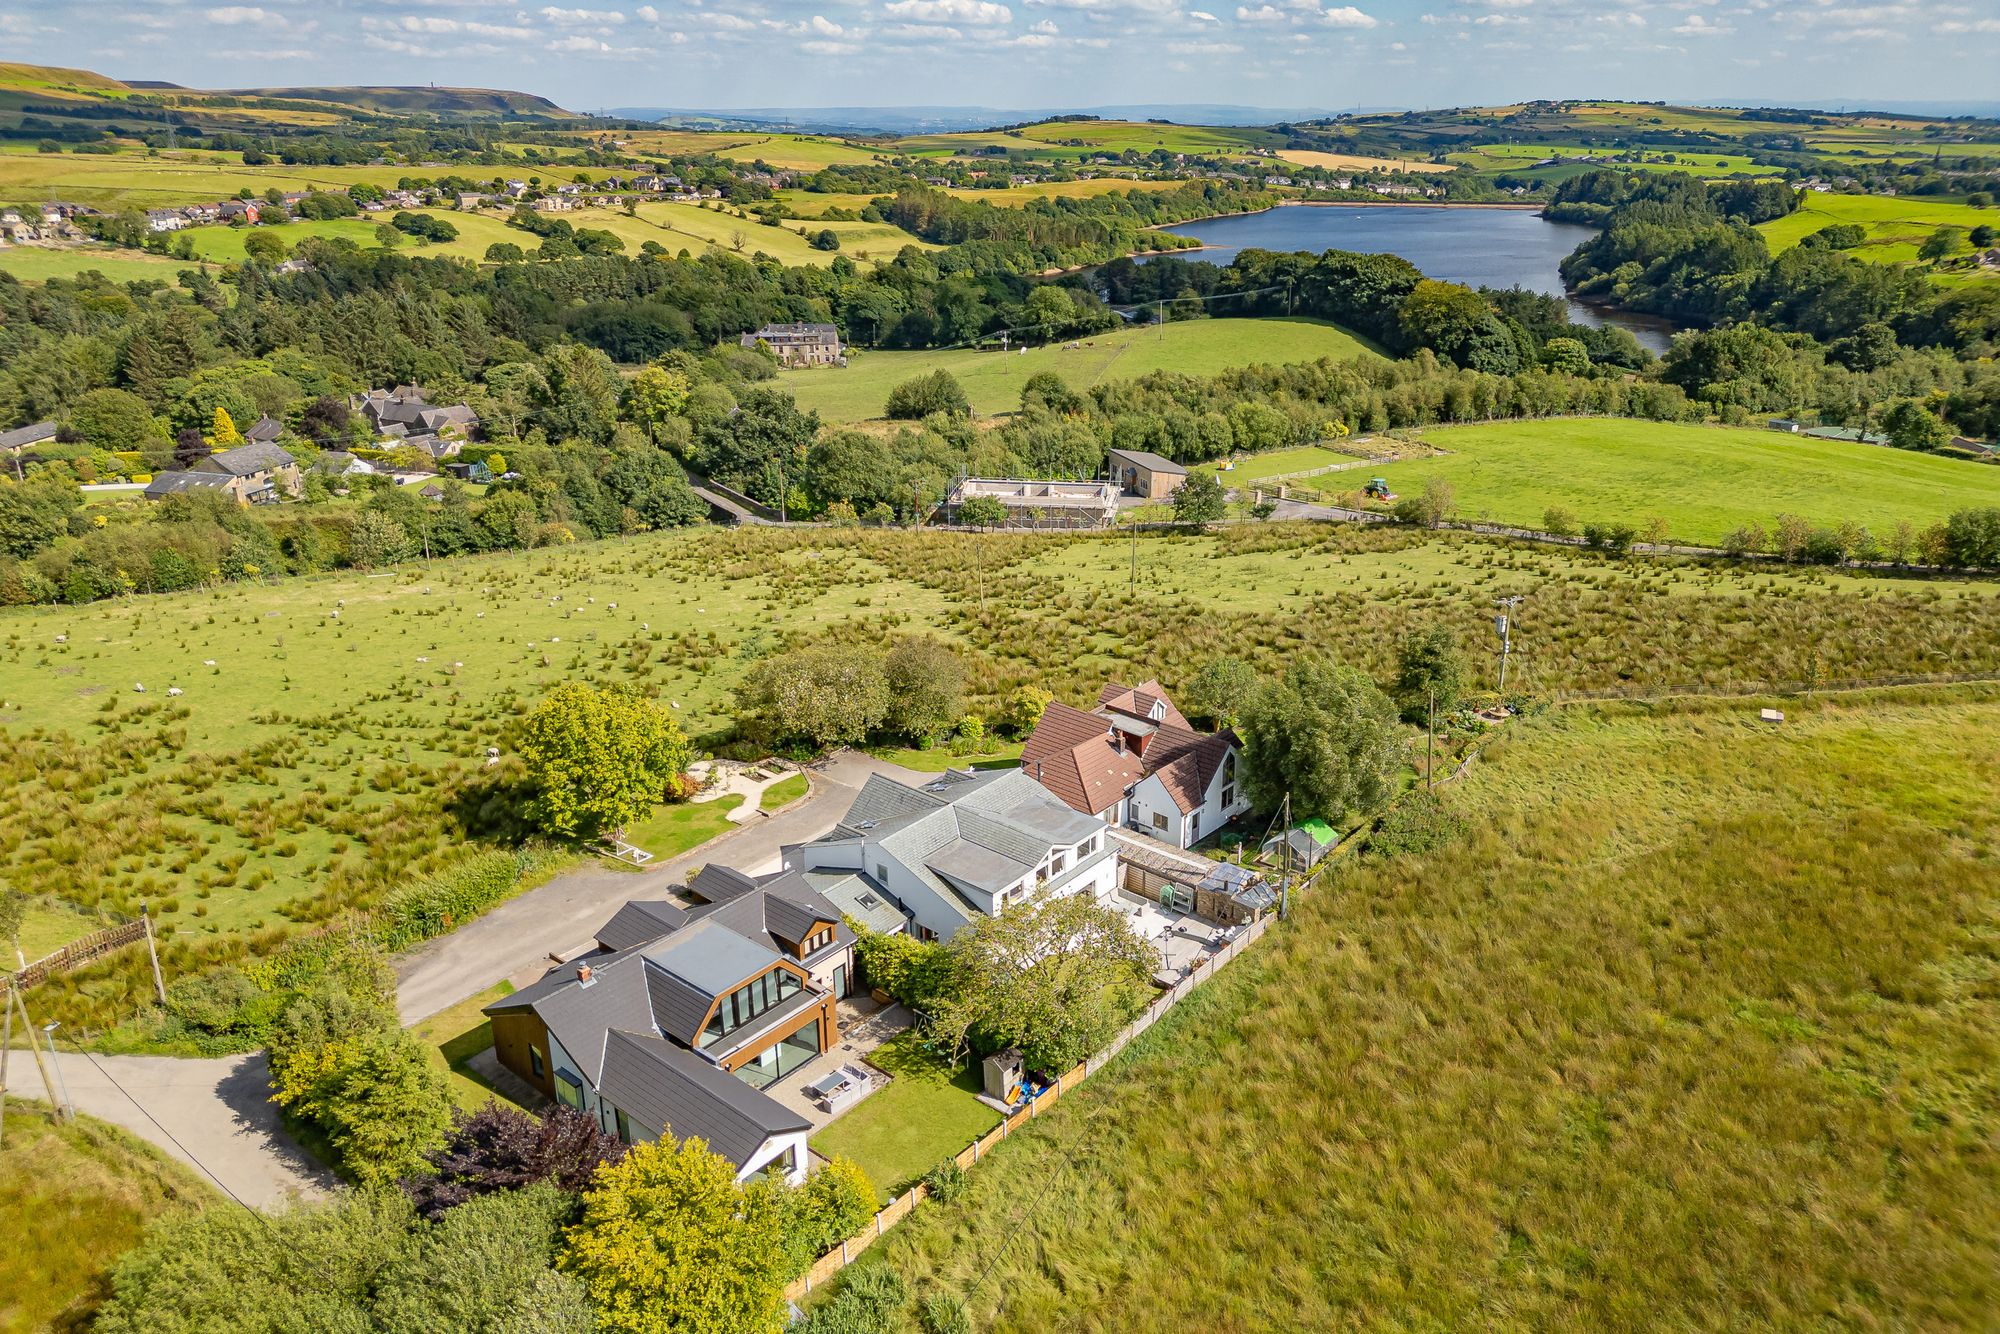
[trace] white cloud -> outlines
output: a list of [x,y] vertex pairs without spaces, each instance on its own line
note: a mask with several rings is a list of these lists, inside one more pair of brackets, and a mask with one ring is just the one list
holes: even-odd
[[1011,22],[1013,12],[1005,5],[986,0],[892,0],[883,6],[883,12],[893,17],[922,22],[959,22],[971,24],[1002,24]]
[[1048,20],[1041,20],[1031,25],[1029,29],[1030,33],[1045,35],[1056,35],[1059,31],[1057,25]]
[[913,24],[895,24],[879,30],[883,35],[894,39],[924,41],[962,41],[965,35],[959,28],[948,26]]
[[555,52],[572,53],[595,53],[608,52],[611,48],[601,40],[581,35],[573,35],[550,43],[548,49]]
[[1731,25],[1710,23],[1699,14],[1686,15],[1684,22],[1674,27],[1670,31],[1677,35],[1707,37],[1729,35],[1735,31]]
[[1323,22],[1330,26],[1343,28],[1372,29],[1380,25],[1378,19],[1352,6],[1344,6],[1336,8],[1327,8],[1321,15]]
[[1214,14],[1198,10],[1188,12],[1188,17],[1199,22],[1208,23],[1219,23],[1220,19]]
[[1953,34],[1980,33],[2000,33],[2000,19],[1983,19],[1969,22],[1954,20],[1944,22],[1937,25],[1937,30],[1942,33]]
[[1254,8],[1239,5],[1234,12],[1237,21],[1249,23],[1260,23],[1283,22],[1288,18],[1285,12],[1268,3]]
[[542,17],[553,23],[564,24],[623,24],[625,16],[621,11],[609,10],[570,9],[544,6],[539,12]]
[[835,56],[856,54],[862,49],[858,44],[849,42],[815,40],[803,43],[802,49],[811,54]]
[[635,10],[635,16],[645,23],[658,23],[659,15],[657,9],[650,5],[642,5]]
[[808,22],[807,27],[813,32],[824,37],[837,37],[843,35],[846,30],[839,24],[831,21],[820,15],[815,15]]
[[696,21],[719,30],[735,32],[755,30],[756,24],[732,14],[724,13],[710,13],[694,16]]
[[248,25],[275,26],[285,22],[283,16],[260,7],[242,6],[226,6],[207,9],[204,15],[209,22],[227,26]]
[[1481,26],[1523,26],[1527,24],[1528,20],[1522,16],[1499,14],[1487,14],[1474,20],[1475,24]]

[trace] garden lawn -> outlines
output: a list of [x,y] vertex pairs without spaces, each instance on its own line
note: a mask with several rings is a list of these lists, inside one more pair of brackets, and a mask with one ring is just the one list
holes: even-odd
[[977,1066],[953,1071],[920,1048],[913,1029],[876,1048],[866,1059],[892,1076],[891,1082],[830,1123],[811,1140],[811,1148],[823,1157],[846,1156],[865,1169],[883,1201],[899,1194],[943,1160],[951,1158],[1000,1122],[1000,1114],[977,1100],[981,1084]]
[[734,827],[727,815],[742,803],[743,797],[734,794],[703,802],[684,801],[661,803],[648,819],[625,830],[626,841],[653,854],[655,861],[664,862],[703,844]]
[[[118,1128],[84,1115],[61,1127],[52,1124],[47,1105],[16,1097],[9,1098],[0,1167],[0,1334],[38,1334],[46,1330],[82,1328],[103,1295],[108,1270],[122,1253],[139,1242],[147,1221],[176,1208],[201,1209],[222,1200],[189,1170]],[[14,1055],[17,1062],[26,1061],[25,1050]]]
[[1083,338],[1075,349],[1062,342],[1006,352],[965,349],[937,351],[850,351],[850,365],[781,371],[777,383],[792,393],[801,408],[818,411],[824,421],[851,422],[882,417],[888,393],[899,383],[937,369],[946,369],[960,381],[975,412],[986,415],[1017,411],[1022,387],[1033,374],[1052,370],[1079,392],[1109,379],[1138,377],[1160,369],[1200,376],[1246,365],[1312,361],[1324,357],[1342,360],[1378,355],[1372,344],[1328,322],[1302,318],[1200,320],[1122,329]]
[[[2000,913],[2000,689],[1972,687],[1863,697],[1573,709],[1515,722],[1449,795],[1467,830],[1441,851],[1378,862],[1347,856],[1254,951],[1200,988],[1110,1065],[983,1159],[958,1202],[923,1204],[858,1262],[897,1269],[915,1291],[965,1300],[973,1329],[1238,1330],[1988,1329],[2000,1304],[2000,1004],[1992,943]],[[1759,703],[1783,705],[1782,729],[1758,722]]]
[[803,774],[793,774],[765,788],[760,797],[760,809],[767,811],[776,810],[805,795],[809,785],[807,777]]
[[470,1114],[492,1101],[514,1104],[469,1067],[470,1060],[494,1046],[490,1022],[481,1012],[484,1007],[514,992],[513,983],[503,980],[490,988],[411,1025],[409,1030],[422,1046],[431,1065],[446,1075],[449,1094],[454,1106]]
[[1023,742],[996,743],[992,749],[972,754],[957,754],[947,744],[924,749],[901,747],[870,747],[869,754],[902,767],[920,772],[941,773],[948,769],[985,769],[1011,767],[1018,764]]
[[1540,528],[1546,509],[1559,505],[1583,522],[1643,524],[1657,515],[1677,540],[1714,545],[1737,526],[1759,522],[1768,529],[1779,514],[1796,513],[1815,525],[1862,524],[1881,537],[1901,519],[1922,529],[1961,508],[2000,505],[2000,468],[1878,446],[1812,439],[1768,430],[1713,428],[1604,417],[1428,429],[1422,438],[1447,454],[1375,467],[1398,495],[1415,494],[1430,477],[1443,478],[1453,486],[1458,517]]

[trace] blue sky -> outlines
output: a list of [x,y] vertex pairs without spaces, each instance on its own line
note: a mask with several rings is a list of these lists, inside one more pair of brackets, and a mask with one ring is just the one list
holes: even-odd
[[1992,0],[1901,0],[1895,4],[1825,0],[1354,0],[694,0],[588,8],[465,0],[260,0],[214,4],[193,0],[0,0],[0,57],[208,87],[333,83],[474,85],[537,92],[579,111],[619,105],[695,107],[953,104],[1012,108],[1136,102],[1225,102],[1284,107],[1447,106],[1566,96],[1837,106],[1886,101],[2000,98],[2000,7]]

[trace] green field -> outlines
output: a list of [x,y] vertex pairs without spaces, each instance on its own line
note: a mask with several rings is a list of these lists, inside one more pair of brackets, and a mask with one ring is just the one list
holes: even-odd
[[[786,643],[939,634],[965,655],[972,709],[992,719],[1009,690],[1031,682],[1086,703],[1105,679],[1158,677],[1175,690],[1221,645],[1268,670],[1338,629],[1341,657],[1386,678],[1400,637],[1413,625],[1440,619],[1482,645],[1492,596],[1522,593],[1511,681],[1536,692],[1702,682],[1716,685],[1988,670],[2000,657],[2000,603],[1993,583],[1636,560],[1609,562],[1568,551],[1402,529],[1270,524],[1229,529],[1209,537],[1143,536],[1072,539],[884,531],[698,531],[456,560],[79,606],[0,610],[0,657],[10,681],[0,722],[0,832],[13,888],[128,914],[149,903],[161,921],[170,977],[230,952],[264,928],[314,925],[477,849],[511,840],[509,723],[564,679],[634,683],[659,698],[700,745],[717,745],[733,722],[733,689],[753,663]],[[108,1028],[151,992],[143,955],[127,951],[106,967],[52,980],[37,995],[80,1027]],[[672,807],[674,847],[706,830],[720,806]],[[502,747],[503,767],[486,770],[485,747]]]
[[6,1239],[0,1275],[0,1334],[39,1334],[43,1331],[86,1328],[89,1314],[101,1298],[108,1270],[122,1252],[139,1243],[146,1222],[175,1208],[203,1208],[221,1201],[193,1172],[118,1128],[86,1116],[60,1127],[51,1124],[46,1103],[22,1102],[18,1093],[35,1079],[25,1051],[20,1051],[12,1071],[15,1093],[7,1108],[4,1146],[0,1146],[0,1236]]
[[[1415,493],[1432,476],[1451,482],[1459,517],[1538,528],[1549,507],[1567,508],[1582,522],[1634,524],[1659,517],[1677,540],[1713,544],[1739,525],[1757,521],[1768,528],[1779,513],[1798,514],[1818,526],[1857,521],[1881,536],[1902,519],[1922,528],[1959,508],[2000,504],[2000,469],[1908,451],[1785,435],[1770,430],[1713,428],[1618,419],[1572,419],[1430,429],[1421,437],[1446,455],[1381,465],[1375,470],[1399,494]],[[1343,475],[1356,491],[1366,478]]]
[[1113,378],[1133,378],[1162,369],[1197,376],[1251,364],[1278,364],[1326,358],[1344,359],[1378,354],[1369,343],[1327,322],[1300,317],[1195,321],[1127,328],[1085,338],[1078,349],[1059,344],[1007,352],[966,349],[915,352],[853,351],[848,367],[781,371],[778,382],[806,409],[817,410],[825,421],[851,422],[880,417],[889,391],[906,380],[942,367],[959,379],[975,412],[989,415],[1017,410],[1021,388],[1032,374],[1053,370],[1079,391]]
[[968,156],[992,147],[1038,159],[1082,158],[1102,154],[1117,155],[1127,151],[1211,155],[1240,154],[1257,147],[1283,148],[1285,137],[1265,129],[1105,121],[1053,122],[1030,125],[1014,131],[980,131],[913,136],[893,141],[895,150],[915,156]]
[[190,261],[178,261],[137,251],[95,246],[72,249],[52,249],[28,246],[0,246],[0,270],[24,282],[40,282],[55,278],[76,278],[87,272],[96,272],[117,283],[145,280],[175,284],[179,270],[202,267]]
[[1986,1329],[2000,1303],[2000,1163],[2000,1006],[1994,994],[1995,855],[2000,852],[2000,692],[1975,688],[1894,697],[1783,701],[1783,727],[1759,724],[1756,700],[1567,711],[1514,724],[1449,796],[1469,825],[1457,843],[1428,856],[1340,866],[1258,950],[1201,988],[1108,1069],[989,1155],[954,1205],[925,1204],[859,1262],[894,1267],[916,1292],[961,1298],[979,1330]]
[[[1782,169],[1754,164],[1747,156],[1694,149],[1680,151],[1640,150],[1641,161],[1567,162],[1580,157],[1614,158],[1626,156],[1622,150],[1581,145],[1523,144],[1487,144],[1448,154],[1448,160],[1484,172],[1534,176],[1542,173],[1578,174],[1578,170],[1610,169],[1654,173],[1683,172],[1703,178],[1724,178],[1736,175],[1781,176]],[[1558,165],[1537,169],[1532,165],[1549,158],[1564,160]]]
[[[1225,486],[1237,487],[1274,478],[1285,478],[1337,465],[1358,463],[1370,450],[1366,443],[1357,443],[1351,452],[1344,453],[1318,446],[1308,446],[1244,455],[1235,459],[1232,467],[1224,468],[1218,463],[1199,465],[1216,473]],[[1322,481],[1313,484],[1320,486],[1339,485]]]
[[1960,202],[1916,196],[1884,197],[1880,196],[1807,193],[1798,211],[1758,226],[1773,251],[1790,249],[1806,236],[1834,224],[1860,224],[1868,236],[1863,244],[1845,253],[1876,262],[1916,263],[1920,244],[1937,228],[1948,224],[1969,230],[1982,225],[2000,228],[2000,208],[1976,208]]

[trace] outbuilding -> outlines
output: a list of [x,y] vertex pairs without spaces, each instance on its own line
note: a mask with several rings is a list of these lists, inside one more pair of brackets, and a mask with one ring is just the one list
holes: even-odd
[[1185,482],[1187,470],[1181,465],[1149,451],[1110,449],[1109,456],[1113,480],[1126,492],[1147,500],[1165,500]]

